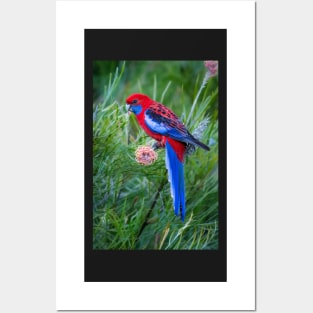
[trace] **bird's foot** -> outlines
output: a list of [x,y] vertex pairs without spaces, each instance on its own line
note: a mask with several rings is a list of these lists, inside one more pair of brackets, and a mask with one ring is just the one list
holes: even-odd
[[155,150],[162,148],[166,147],[165,146],[163,142],[157,141],[153,143],[155,144],[152,145],[152,149]]

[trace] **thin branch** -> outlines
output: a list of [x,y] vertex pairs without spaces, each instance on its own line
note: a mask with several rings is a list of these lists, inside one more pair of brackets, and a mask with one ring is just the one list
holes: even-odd
[[140,229],[138,233],[136,241],[138,241],[144,229],[148,224],[148,221],[153,209],[156,204],[158,198],[160,194],[160,193],[164,187],[167,181],[165,178],[161,183],[158,189],[151,206],[149,210],[146,215],[145,220]]

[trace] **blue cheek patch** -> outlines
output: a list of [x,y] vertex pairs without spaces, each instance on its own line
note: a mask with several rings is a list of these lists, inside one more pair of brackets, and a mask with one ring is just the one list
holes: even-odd
[[137,106],[132,105],[131,108],[132,112],[136,114],[136,115],[140,114],[140,113],[142,110],[142,106],[141,105],[137,105]]

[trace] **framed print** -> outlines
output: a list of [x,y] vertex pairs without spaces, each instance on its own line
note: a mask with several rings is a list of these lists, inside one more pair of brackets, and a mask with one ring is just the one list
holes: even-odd
[[[254,2],[176,1],[57,1],[57,260],[57,310],[253,310],[255,306],[255,65]],[[155,301],[155,293],[162,290],[162,301]],[[172,301],[184,295],[184,302]],[[161,18],[148,18],[152,14]]]
[[[226,281],[226,83],[226,30],[140,29],[123,29],[105,30],[85,29],[85,258],[85,281]],[[136,94],[136,106],[143,110],[138,97],[143,97],[143,93],[153,104],[139,114],[126,114],[126,95]],[[142,132],[134,116],[143,117],[143,129],[148,125],[148,133]],[[155,100],[171,104],[173,109],[181,118],[175,115]],[[130,47],[135,42],[146,42],[140,49],[124,49],[125,45]],[[153,271],[142,271],[142,264],[156,264]],[[111,271],[102,271],[102,263],[111,264]],[[168,157],[173,146],[173,160]],[[163,133],[162,125],[166,126],[167,135]],[[150,111],[153,118],[152,122],[147,116]],[[152,137],[147,135],[152,126]],[[155,49],[164,45],[167,49]],[[149,152],[153,159],[149,164]],[[182,276],[179,267],[184,267]],[[207,45],[209,40],[214,48]],[[215,270],[207,271],[208,267]]]

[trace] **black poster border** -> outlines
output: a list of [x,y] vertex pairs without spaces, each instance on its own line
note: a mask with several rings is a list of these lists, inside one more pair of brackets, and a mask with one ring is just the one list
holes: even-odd
[[[226,122],[226,102],[227,30],[223,29],[84,29],[84,35],[85,63],[85,135],[84,139],[85,147],[85,201],[84,282],[227,282],[227,277],[227,231],[226,215],[227,195],[226,185],[227,187]],[[92,127],[93,83],[92,63],[96,60],[219,60],[219,163],[218,167],[219,177],[219,250],[93,250],[92,199],[92,144],[93,140]]]

